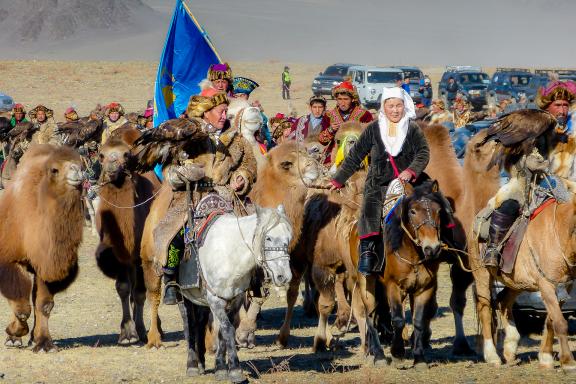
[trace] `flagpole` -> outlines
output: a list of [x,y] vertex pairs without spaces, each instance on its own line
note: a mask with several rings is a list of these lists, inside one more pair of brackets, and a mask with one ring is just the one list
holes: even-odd
[[221,64],[222,60],[221,57],[213,44],[210,39],[207,33],[197,20],[187,4],[187,0],[178,0],[181,1],[186,11],[196,25],[199,30],[201,31],[202,35],[213,51]]

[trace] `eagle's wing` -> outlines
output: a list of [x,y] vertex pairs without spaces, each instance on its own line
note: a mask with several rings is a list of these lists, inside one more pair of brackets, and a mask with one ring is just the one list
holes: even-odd
[[71,146],[78,147],[91,140],[100,141],[101,130],[102,126],[102,121],[97,119],[92,119],[87,116],[76,121],[60,123],[57,124],[57,129],[56,133],[61,136],[63,143]]
[[14,128],[8,133],[8,136],[11,140],[22,139],[22,138],[31,139],[33,133],[37,131],[39,128],[37,125],[30,122],[21,122],[16,124]]
[[554,116],[546,111],[531,109],[519,110],[502,116],[488,128],[486,136],[482,144],[492,140],[496,141],[497,145],[490,163],[488,167],[490,168],[495,165],[502,166],[507,168],[523,155],[528,155],[534,147],[537,139],[542,135],[554,129],[558,123]]
[[144,131],[141,137],[135,141],[132,151],[137,158],[137,165],[135,170],[139,172],[146,172],[152,170],[158,163],[163,164],[175,163],[179,157],[179,153],[188,145],[195,141],[204,139],[208,137],[207,133],[203,130],[200,122],[183,118],[169,120],[154,128]]
[[0,142],[4,142],[8,140],[8,133],[12,130],[12,126],[9,119],[5,117],[0,117]]

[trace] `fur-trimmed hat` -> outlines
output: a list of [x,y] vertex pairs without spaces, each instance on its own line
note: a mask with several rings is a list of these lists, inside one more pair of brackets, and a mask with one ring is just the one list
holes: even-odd
[[436,106],[442,110],[446,110],[446,106],[444,101],[442,99],[439,98],[432,100],[431,106],[432,105]]
[[38,105],[33,109],[28,112],[30,113],[28,113],[31,119],[36,119],[37,113],[39,111],[43,111],[45,114],[47,119],[48,118],[52,118],[53,116],[53,110],[50,109],[42,105]]
[[106,108],[105,116],[110,116],[108,115],[112,112],[118,112],[120,116],[123,116],[125,113],[123,106],[119,103],[115,102],[111,102]]
[[310,97],[309,101],[309,105],[312,106],[312,104],[316,103],[320,103],[324,105],[324,107],[326,106],[327,102],[325,98],[323,96],[319,95],[314,95]]
[[292,122],[287,118],[285,117],[280,119],[273,122],[271,120],[271,124],[278,123],[278,126],[274,129],[273,130],[271,134],[273,139],[276,141],[281,137],[284,135],[284,131],[287,129],[291,129],[292,127]]
[[214,108],[219,105],[224,104],[229,104],[229,101],[225,93],[219,93],[211,97],[208,97],[196,95],[191,97],[187,106],[186,113],[188,117],[202,117],[204,113]]
[[539,88],[536,98],[536,102],[537,106],[541,109],[545,109],[553,102],[559,100],[564,100],[571,104],[576,98],[576,82],[569,80],[567,81],[554,81],[550,83],[545,87]]
[[11,112],[13,116],[16,113],[21,113],[26,114],[25,108],[23,104],[18,103],[14,105]]
[[252,80],[244,77],[234,77],[232,84],[233,86],[233,90],[234,94],[243,94],[250,95],[253,90],[260,86],[259,84]]
[[227,80],[230,84],[233,78],[232,71],[228,63],[224,63],[220,64],[214,64],[210,65],[208,72],[208,80],[213,81],[220,79]]
[[67,108],[64,114],[64,116],[65,118],[70,120],[75,121],[79,119],[79,117],[76,111],[73,107],[68,107],[70,108]]
[[359,97],[356,89],[354,85],[349,81],[344,81],[332,88],[332,95],[335,99],[336,98],[338,94],[345,94],[349,95],[356,103],[359,99]]

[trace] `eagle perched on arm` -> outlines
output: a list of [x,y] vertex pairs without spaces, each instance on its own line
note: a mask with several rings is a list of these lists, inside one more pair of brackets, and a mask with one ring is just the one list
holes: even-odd
[[137,160],[136,171],[141,172],[151,171],[159,163],[163,165],[172,164],[176,164],[180,158],[182,151],[187,152],[187,149],[195,145],[196,142],[208,138],[208,133],[202,128],[202,124],[199,120],[184,118],[177,118],[166,121],[157,127],[143,131],[142,136],[135,141],[132,151],[135,155]]
[[546,111],[533,109],[527,109],[525,110],[519,110],[502,116],[487,129],[487,134],[485,138],[479,145],[482,145],[489,141],[494,140],[497,144],[487,170],[496,165],[509,171],[511,167],[515,164],[525,155],[529,155],[535,147],[546,159],[555,146],[564,139],[564,127],[561,126],[553,115]]

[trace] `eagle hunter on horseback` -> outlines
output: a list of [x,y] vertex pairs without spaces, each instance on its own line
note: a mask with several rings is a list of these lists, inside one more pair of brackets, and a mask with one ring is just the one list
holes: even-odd
[[557,145],[568,140],[567,121],[570,103],[576,98],[576,84],[570,81],[566,82],[557,81],[544,88],[539,90],[536,101],[540,110],[521,110],[503,116],[489,128],[486,137],[480,145],[493,140],[498,144],[489,167],[496,165],[510,173],[510,181],[501,187],[489,203],[487,208],[479,215],[476,227],[480,227],[489,220],[486,249],[483,255],[483,262],[486,267],[496,270],[502,267],[505,272],[510,272],[530,216],[544,200],[544,196],[552,195],[558,200],[567,200],[566,191],[563,183],[550,173],[551,167],[550,158]]

